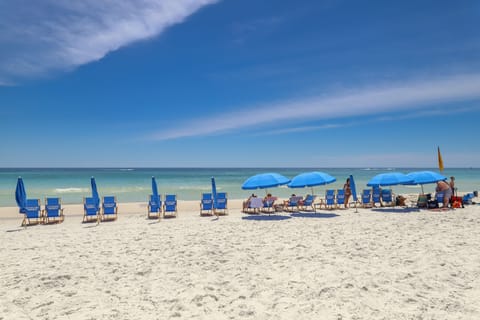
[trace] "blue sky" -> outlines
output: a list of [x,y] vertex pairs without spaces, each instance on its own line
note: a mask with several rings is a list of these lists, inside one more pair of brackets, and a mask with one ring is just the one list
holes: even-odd
[[377,167],[436,167],[436,146],[441,148],[445,167],[478,167],[480,155],[476,145],[480,111],[480,1],[384,1],[182,0],[104,1],[4,0],[0,5],[0,167]]

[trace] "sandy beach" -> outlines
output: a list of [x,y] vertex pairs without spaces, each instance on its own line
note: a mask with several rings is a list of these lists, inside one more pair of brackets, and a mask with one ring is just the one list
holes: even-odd
[[0,319],[293,319],[480,319],[480,206],[472,205],[465,208],[446,211],[409,210],[392,208],[370,209],[325,210],[315,213],[281,213],[273,215],[247,215],[240,212],[241,200],[232,200],[229,205],[230,215],[218,217],[199,217],[199,201],[180,201],[178,218],[147,221],[145,203],[120,204],[118,221],[112,222],[82,224],[82,205],[65,205],[65,223],[20,228],[21,217],[17,208],[0,208]]

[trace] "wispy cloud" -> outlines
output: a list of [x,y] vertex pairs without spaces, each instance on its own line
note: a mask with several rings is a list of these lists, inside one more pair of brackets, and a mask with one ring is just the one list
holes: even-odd
[[53,71],[64,71],[100,59],[110,52],[136,41],[156,36],[172,25],[180,22],[203,6],[220,1],[214,0],[96,0],[70,1],[66,0],[38,0],[34,1],[18,0],[7,0],[0,2],[0,72],[0,83],[10,83],[19,79],[40,76]]
[[[173,128],[154,133],[149,138],[156,140],[166,140],[196,136],[217,134],[277,123],[297,123],[319,119],[337,119],[357,116],[376,115],[409,110],[431,108],[432,104],[439,104],[480,98],[480,74],[464,74],[431,79],[413,80],[391,85],[373,85],[363,88],[343,91],[320,96],[281,102],[277,102],[265,105],[245,107],[241,111],[212,115],[206,119],[196,119]],[[206,122],[216,124],[213,126],[205,126]]]

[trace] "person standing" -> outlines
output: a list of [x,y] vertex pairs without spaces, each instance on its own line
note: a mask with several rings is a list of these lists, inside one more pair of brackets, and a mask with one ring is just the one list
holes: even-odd
[[345,208],[349,208],[348,207],[349,198],[351,195],[350,178],[348,178],[347,177],[346,182],[343,187],[344,192],[345,196],[345,200],[344,202]]
[[456,195],[455,182],[455,178],[456,177],[452,176],[451,175],[449,184],[453,195],[456,196],[457,194]]

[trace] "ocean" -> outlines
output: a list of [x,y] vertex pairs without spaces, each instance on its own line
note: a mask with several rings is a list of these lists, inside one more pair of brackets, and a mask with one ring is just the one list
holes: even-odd
[[[82,203],[83,197],[90,195],[90,176],[95,177],[100,196],[107,195],[116,195],[119,202],[144,202],[151,192],[151,177],[155,175],[160,194],[172,193],[177,195],[179,200],[199,200],[202,192],[209,192],[211,188],[211,176],[216,178],[217,191],[227,192],[230,199],[242,199],[247,198],[253,190],[242,190],[241,186],[248,177],[262,172],[277,172],[291,179],[298,174],[310,171],[322,171],[336,177],[337,181],[326,186],[313,187],[314,194],[323,196],[326,188],[333,189],[342,188],[347,177],[353,174],[357,190],[365,189],[369,179],[380,173],[395,171],[406,173],[414,171],[427,170],[437,171],[433,168],[418,168],[48,168],[8,169],[0,169],[0,207],[15,206],[15,190],[18,176],[23,178],[28,198],[39,198],[43,200],[46,196],[56,196],[61,197],[63,203]],[[480,189],[480,168],[446,168],[443,173],[446,177],[455,176],[458,192],[470,192]],[[287,197],[293,193],[302,195],[311,192],[311,188],[301,189],[290,189],[285,186],[267,190],[276,196]],[[396,194],[420,193],[420,186],[393,186],[392,188]],[[434,192],[435,184],[424,185],[425,192]],[[265,194],[265,190],[254,190],[253,192],[261,196]]]

